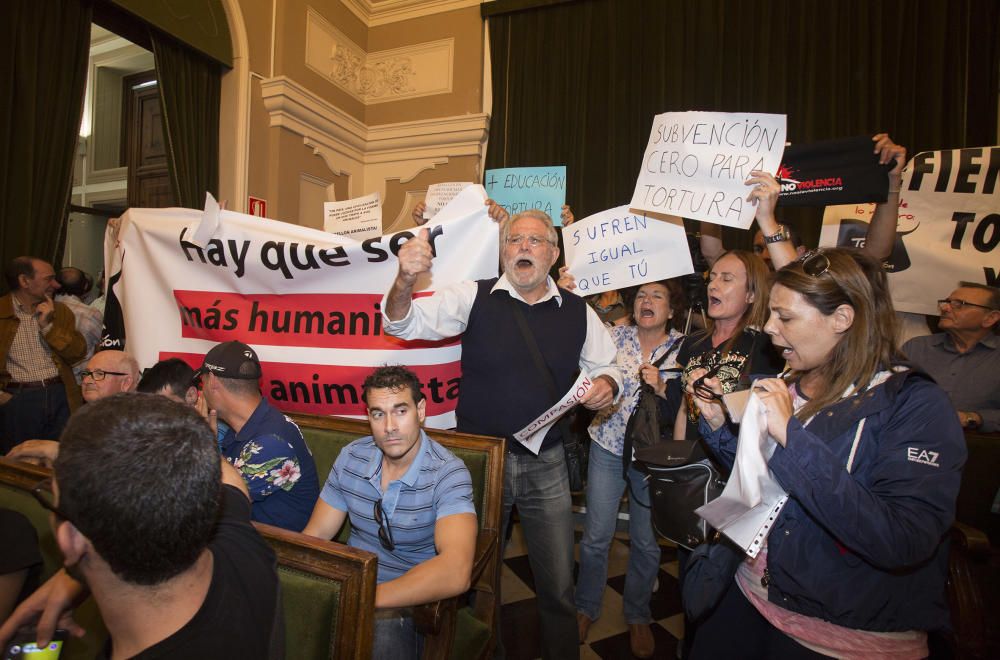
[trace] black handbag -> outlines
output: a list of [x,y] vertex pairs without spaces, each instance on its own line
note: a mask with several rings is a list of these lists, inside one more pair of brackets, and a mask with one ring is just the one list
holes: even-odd
[[660,536],[686,548],[695,548],[707,540],[711,532],[709,525],[696,514],[695,510],[722,494],[726,481],[710,459],[689,463],[691,452],[696,442],[670,440],[636,452],[636,460],[649,475],[649,488],[653,528]]
[[[560,430],[568,474],[570,492],[579,492],[584,491],[587,466],[586,444],[581,442],[573,431],[569,422],[569,414],[562,416],[555,424]],[[550,396],[553,402],[557,401],[561,395],[557,388],[551,372],[544,360],[534,336],[528,327],[522,311],[515,301],[511,298],[511,308],[516,321],[531,355],[542,378],[548,387]]]
[[[625,430],[622,456],[623,460],[623,476],[627,479],[628,470],[632,462],[633,449],[638,450],[648,448],[670,438],[664,435],[672,435],[672,428],[669,428],[668,434],[664,433],[664,426],[661,422],[660,409],[657,394],[651,386],[641,380],[640,374],[640,386],[634,407],[629,416]],[[675,338],[657,360],[650,364],[654,367],[659,367],[679,346],[681,338]],[[670,419],[667,424],[673,424]]]
[[681,598],[688,621],[692,623],[698,623],[708,614],[713,611],[732,584],[739,565],[745,556],[743,551],[718,532],[714,532],[712,538],[697,547],[692,553],[685,564]]

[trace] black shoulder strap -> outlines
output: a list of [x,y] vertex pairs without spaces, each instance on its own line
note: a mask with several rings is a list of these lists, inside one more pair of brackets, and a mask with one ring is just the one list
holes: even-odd
[[508,295],[508,299],[516,322],[531,356],[543,380],[546,384],[553,402],[558,399],[559,393],[554,379],[550,370],[541,353],[536,340],[528,327],[522,310],[515,299]]

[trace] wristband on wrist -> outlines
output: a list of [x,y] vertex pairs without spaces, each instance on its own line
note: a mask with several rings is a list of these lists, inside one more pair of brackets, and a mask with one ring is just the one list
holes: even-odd
[[764,240],[766,244],[772,244],[789,240],[789,234],[787,228],[783,225],[779,225],[778,231],[774,234],[764,236]]

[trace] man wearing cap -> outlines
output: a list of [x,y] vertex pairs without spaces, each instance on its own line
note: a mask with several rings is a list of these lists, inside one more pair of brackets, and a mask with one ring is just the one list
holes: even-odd
[[10,293],[0,299],[0,403],[3,407],[4,428],[0,440],[0,454],[23,440],[34,438],[57,439],[71,411],[80,405],[80,391],[71,367],[86,355],[86,343],[82,335],[76,331],[74,314],[64,305],[52,299],[59,286],[53,267],[43,260],[25,256],[13,259],[6,267],[4,274]]
[[209,351],[199,371],[207,404],[230,428],[220,443],[223,457],[241,472],[247,484],[252,502],[251,516],[253,520],[297,531],[305,527],[319,494],[318,482],[314,460],[298,427],[262,397],[259,388],[261,366],[255,351],[248,345],[235,341],[220,343]]

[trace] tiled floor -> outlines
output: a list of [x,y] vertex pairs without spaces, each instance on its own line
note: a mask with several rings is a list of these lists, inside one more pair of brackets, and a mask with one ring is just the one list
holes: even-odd
[[[503,637],[506,655],[509,660],[531,660],[540,657],[539,626],[531,573],[519,525],[515,525],[506,553],[501,581],[503,609],[502,616]],[[605,591],[601,616],[590,628],[586,642],[581,648],[580,658],[585,660],[630,658],[629,637],[623,615],[622,598],[628,555],[627,535],[619,534],[612,544],[610,553],[608,587]],[[664,545],[662,549],[659,585],[652,598],[651,606],[654,622],[651,626],[656,644],[655,658],[674,659],[683,627],[677,575],[676,548]],[[578,525],[576,554],[578,558],[580,533]]]

